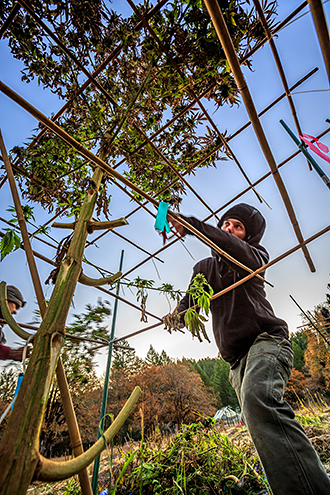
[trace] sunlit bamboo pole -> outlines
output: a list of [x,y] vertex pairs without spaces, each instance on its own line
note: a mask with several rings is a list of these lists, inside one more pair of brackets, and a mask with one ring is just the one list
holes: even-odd
[[[293,11],[280,23],[276,25],[272,31],[273,36],[278,32],[282,30],[285,26],[293,20],[296,15],[302,11],[308,4],[307,0],[303,2]],[[267,42],[267,38],[266,37],[258,43],[253,47],[249,53],[250,58],[261,46],[262,46]]]
[[[12,169],[3,140],[2,135],[0,130],[0,147],[6,170],[18,219],[19,226],[22,234],[23,244],[27,259],[40,311],[42,317],[44,317],[47,309],[45,300],[30,241],[14,177]],[[77,421],[73,406],[72,400],[62,362],[59,357],[56,371],[63,407],[72,445],[73,455],[78,456],[83,453],[83,448],[81,438]],[[92,495],[92,492],[87,469],[84,469],[79,475],[79,479],[83,495]]]
[[224,19],[220,7],[216,0],[204,0],[206,6],[208,10],[220,41],[222,45],[236,82],[238,88],[241,94],[247,111],[253,126],[261,148],[268,163],[288,214],[298,241],[302,246],[302,250],[311,271],[315,273],[315,267],[307,249],[303,242],[304,240],[295,214],[294,209],[282,179],[277,168],[276,163],[259,119],[248,87],[240,67],[238,59]]
[[317,34],[323,57],[328,77],[329,82],[330,84],[330,43],[329,32],[322,3],[320,0],[308,0],[310,7],[315,27]]
[[[261,22],[263,26],[266,36],[269,42],[272,53],[281,79],[291,111],[295,124],[297,130],[299,135],[302,135],[302,131],[300,125],[295,107],[289,88],[285,74],[276,45],[273,38],[272,39],[272,34],[269,28],[262,8],[260,4],[259,0],[253,0]],[[308,166],[311,171],[311,167],[307,159]]]

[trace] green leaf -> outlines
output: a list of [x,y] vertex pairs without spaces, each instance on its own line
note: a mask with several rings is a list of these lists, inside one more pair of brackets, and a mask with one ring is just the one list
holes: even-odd
[[0,261],[2,261],[6,255],[7,255],[11,252],[14,251],[19,248],[21,243],[20,238],[16,233],[14,229],[6,229],[6,233],[0,242],[0,251],[1,257]]

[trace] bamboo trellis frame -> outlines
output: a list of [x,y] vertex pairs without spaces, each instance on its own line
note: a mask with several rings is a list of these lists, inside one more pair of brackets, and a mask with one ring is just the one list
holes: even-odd
[[[88,75],[88,79],[87,80],[81,88],[81,90],[85,89],[87,82],[87,84],[91,83],[91,82],[95,84],[95,75],[97,75],[111,60],[116,54],[120,48],[121,47],[117,47],[107,59],[103,64],[101,64],[94,72],[92,77],[92,75]],[[274,31],[280,30],[286,23],[300,11],[307,5],[307,2],[303,2],[300,6],[281,23]],[[146,17],[151,17],[152,13],[163,6],[166,2],[164,0],[160,2],[152,9],[151,10]],[[6,27],[7,28],[9,24],[9,19],[7,19],[3,26],[1,30],[1,35],[4,31]],[[57,117],[65,111],[67,107],[67,103],[58,113]],[[11,18],[13,18],[16,14],[18,10],[14,7],[12,12],[11,13]],[[244,191],[246,191],[250,189],[250,188],[255,186],[256,184],[260,182],[260,181],[261,180],[257,181]],[[255,48],[250,52],[254,51],[261,46],[265,42],[262,42]],[[268,40],[272,41],[272,38],[268,35],[270,34],[266,32],[266,33]],[[143,20],[141,20],[139,24],[140,29],[143,25]],[[287,87],[285,87],[286,92],[285,93],[286,96],[288,96],[288,91],[289,91]],[[231,138],[236,136],[240,131],[239,129]],[[24,1],[22,1],[22,6],[24,3],[24,7],[26,7],[26,5]],[[133,267],[130,271],[131,272],[137,267]],[[199,97],[195,97],[197,102],[197,99],[199,102]],[[37,137],[38,138],[43,131],[41,131]],[[243,126],[242,130],[249,124],[246,124],[246,126]],[[217,211],[218,211],[223,208],[221,207],[220,209],[216,210],[215,215]],[[54,119],[52,120],[56,120],[56,116],[52,118]],[[149,255],[148,259],[154,255]],[[267,175],[263,177],[269,176],[269,174],[265,174]],[[27,5],[27,9],[29,10],[29,8]],[[245,193],[244,192],[240,194],[240,195]],[[247,57],[250,55],[248,53]],[[206,217],[207,219],[211,217]],[[286,76],[283,73],[284,77]],[[152,136],[151,140],[154,137]],[[137,265],[140,266],[141,264]],[[17,8],[17,3],[16,6]]]
[[[300,150],[293,154],[281,163],[276,165],[260,123],[259,117],[282,98],[287,97],[298,130],[301,134],[300,125],[290,92],[316,71],[313,70],[289,89],[284,70],[280,61],[273,39],[262,13],[258,0],[254,0],[266,33],[264,41],[258,44],[247,56],[248,57],[267,41],[270,43],[284,87],[285,93],[276,100],[258,115],[255,109],[240,69],[240,64],[235,54],[232,50],[230,37],[227,36],[225,23],[218,14],[214,0],[205,0],[218,30],[222,42],[226,47],[228,60],[232,67],[237,83],[250,114],[250,121],[226,140],[223,136],[201,102],[204,95],[197,95],[191,91],[192,101],[183,112],[173,118],[151,137],[146,136],[138,126],[134,124],[145,140],[143,144],[133,150],[132,155],[140,150],[145,144],[149,144],[158,155],[177,175],[177,180],[182,181],[205,207],[209,210],[210,214],[205,220],[216,215],[221,210],[250,190],[255,191],[255,187],[267,178],[272,175],[279,189],[299,243],[293,248],[261,268],[249,274],[246,279],[253,277],[297,250],[302,249],[311,271],[315,270],[313,263],[306,247],[307,244],[330,230],[330,225],[308,239],[304,240],[288,194],[279,173],[278,169],[294,157],[298,155]],[[167,127],[183,114],[192,109],[196,102],[208,120],[221,139],[221,144],[218,148],[226,147],[248,183],[248,187],[224,205],[216,210],[212,209],[186,180],[183,174],[179,174],[171,164],[165,155],[154,145],[153,140]],[[253,123],[257,135],[271,169],[268,173],[254,182],[250,180],[229,146],[228,142]],[[328,75],[330,81],[330,67],[329,44],[329,35],[326,25],[321,2],[317,0],[309,0],[321,46]],[[91,74],[76,61],[79,68],[88,78],[76,93],[75,97],[80,94],[91,84],[98,88],[114,105],[118,105],[96,79],[97,75],[117,56],[121,49],[118,45],[102,64]],[[14,6],[10,14],[0,29],[0,38],[20,8],[19,4],[35,17],[28,4],[24,0],[20,0]],[[148,19],[168,1],[162,0],[151,9],[146,16],[141,18],[139,28],[148,26]],[[126,276],[147,261],[166,249],[179,239],[176,239],[152,254],[145,251],[148,258],[126,272],[123,276]],[[126,160],[122,160],[112,169],[99,159],[95,163],[105,170],[111,172],[117,181],[121,179],[120,175],[112,172]],[[304,2],[277,27],[277,31],[306,6],[308,2]],[[41,21],[42,26],[57,45],[66,50],[66,49],[45,24]],[[98,289],[138,309],[138,307],[110,291],[98,287]],[[39,253],[25,247],[30,256],[35,256],[49,263],[55,264]],[[71,105],[69,100],[52,119],[54,123]],[[162,323],[157,323],[148,328],[115,340],[116,342],[160,325]],[[145,195],[146,201],[157,206],[156,196]],[[45,130],[45,126],[32,142],[31,146],[35,145]],[[138,249],[144,249],[115,231],[118,236],[134,245]],[[236,286],[231,286],[213,297],[219,297]],[[126,187],[132,185],[124,181],[125,187],[120,186],[127,195]],[[18,163],[14,163],[13,168],[21,172]],[[129,216],[141,208],[141,203]],[[93,154],[86,154],[87,158],[91,159]],[[160,320],[162,319],[149,313],[149,315]],[[134,10],[133,1],[128,0]],[[325,134],[330,130],[325,130],[319,137]],[[72,59],[72,53],[66,52]],[[154,215],[147,208],[149,214]],[[31,237],[35,234],[27,234]]]

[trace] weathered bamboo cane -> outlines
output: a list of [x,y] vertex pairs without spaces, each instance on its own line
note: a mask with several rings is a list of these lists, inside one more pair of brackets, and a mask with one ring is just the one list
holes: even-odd
[[321,0],[308,0],[310,7],[315,27],[317,34],[323,57],[328,77],[330,84],[330,41],[328,28],[323,7]]
[[204,0],[214,26],[225,53],[235,79],[237,86],[239,89],[260,145],[270,169],[283,201],[291,222],[298,241],[302,246],[302,250],[311,272],[315,272],[315,267],[306,246],[302,244],[304,240],[289,196],[279,172],[273,155],[259,119],[248,87],[240,67],[239,62],[222,13],[219,5],[216,0]]

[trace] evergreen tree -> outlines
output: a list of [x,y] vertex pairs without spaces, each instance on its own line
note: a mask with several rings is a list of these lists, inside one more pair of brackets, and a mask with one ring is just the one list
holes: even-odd
[[189,361],[196,372],[198,373],[202,380],[204,384],[208,387],[213,387],[213,382],[212,380],[202,368],[200,365],[200,361],[196,362],[195,360],[191,360]]
[[136,350],[129,348],[129,343],[125,339],[121,343],[122,347],[115,349],[113,353],[112,368],[118,370],[125,369],[128,373],[133,374],[139,371],[143,364],[143,360],[136,356]]
[[305,358],[304,360],[305,351],[294,341],[292,341],[293,355],[293,368],[294,368],[298,371],[302,372],[303,369],[305,365]]
[[218,396],[219,400],[219,405],[220,407],[229,405],[235,408],[239,405],[236,394],[233,388],[230,383],[229,378],[230,365],[220,357],[217,361],[215,367],[214,384],[214,388]]
[[167,354],[164,349],[161,353],[160,356],[162,366],[163,365],[167,365],[172,363],[173,361]]
[[206,374],[211,380],[213,382],[214,377],[215,367],[217,360],[217,359],[204,358],[204,359],[198,361],[198,364],[200,367]]
[[150,347],[148,351],[145,359],[145,363],[148,365],[161,366],[166,365],[171,363],[172,361],[169,357],[164,350],[159,354],[153,347],[151,344]]
[[293,350],[293,367],[298,371],[302,372],[305,365],[305,352],[307,348],[307,344],[308,340],[307,336],[304,330],[300,330],[293,335],[290,339],[292,344]]

